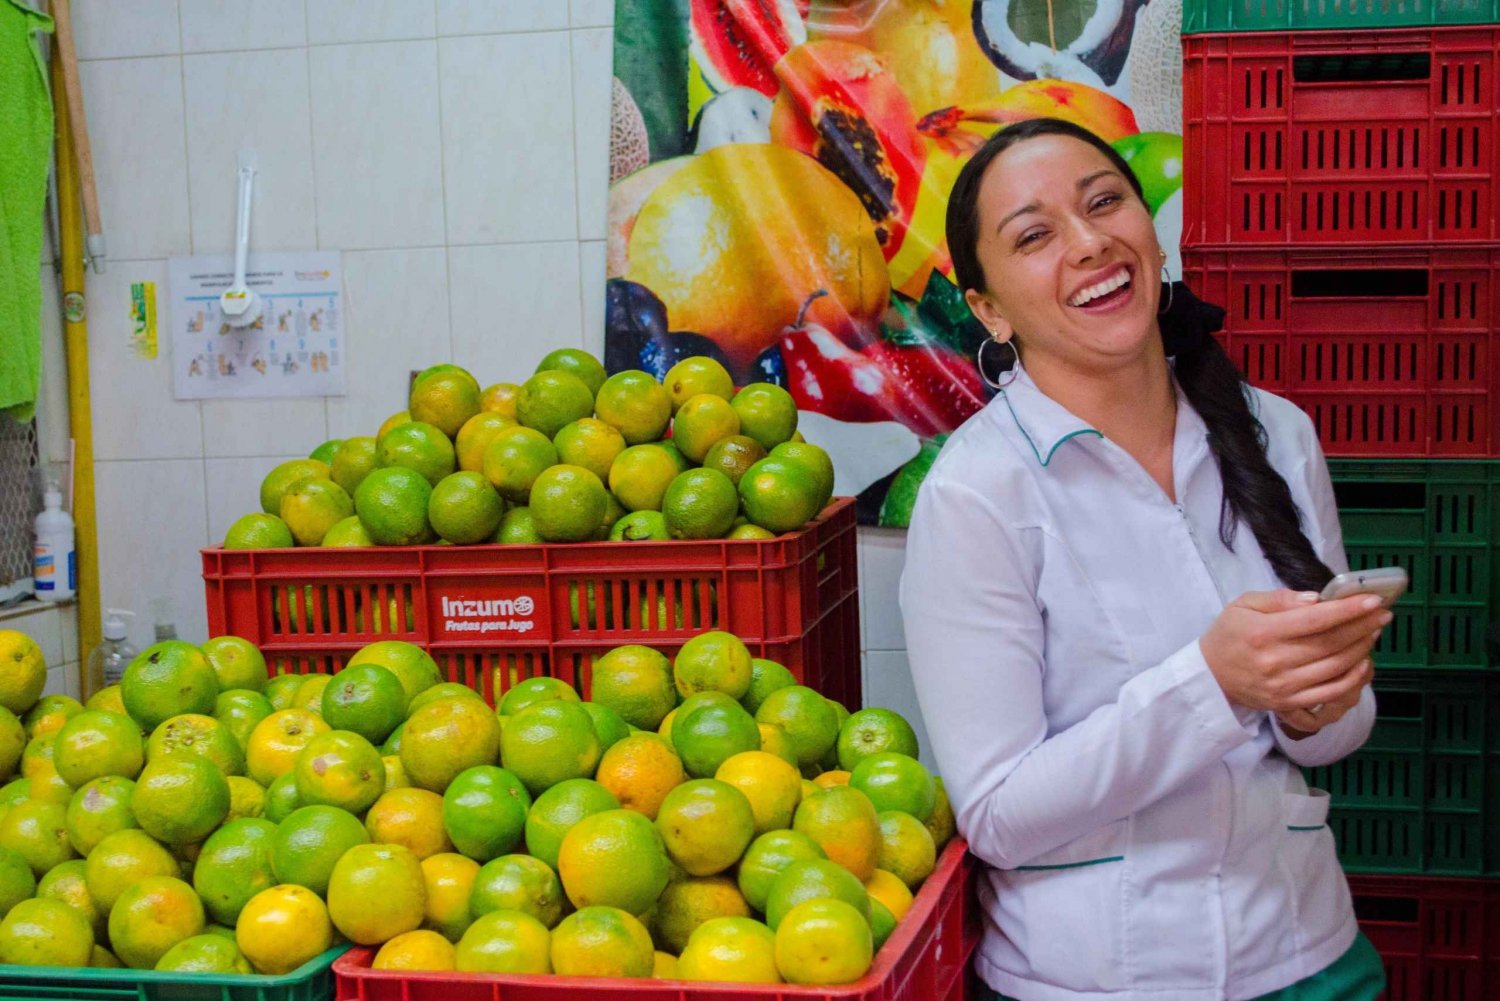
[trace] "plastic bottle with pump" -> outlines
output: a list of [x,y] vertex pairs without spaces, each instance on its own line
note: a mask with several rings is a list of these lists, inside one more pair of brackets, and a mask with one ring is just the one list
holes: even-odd
[[86,694],[91,696],[105,687],[120,683],[126,668],[139,652],[128,642],[126,618],[135,616],[132,611],[112,608],[107,610],[102,629],[103,640],[89,655],[85,674]]
[[71,514],[61,509],[62,496],[56,482],[49,482],[44,493],[44,510],[36,516],[33,577],[35,596],[43,601],[61,601],[73,598],[76,592],[76,560],[74,524]]
[[159,595],[151,599],[149,603],[153,615],[154,627],[154,642],[162,642],[168,640],[174,640],[179,639],[173,618],[172,600],[169,596]]

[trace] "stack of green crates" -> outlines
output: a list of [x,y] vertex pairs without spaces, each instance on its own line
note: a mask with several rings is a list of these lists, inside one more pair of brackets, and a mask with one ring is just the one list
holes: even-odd
[[1359,30],[1410,27],[1457,26],[1500,23],[1500,0],[1184,0],[1183,33],[1321,30]]

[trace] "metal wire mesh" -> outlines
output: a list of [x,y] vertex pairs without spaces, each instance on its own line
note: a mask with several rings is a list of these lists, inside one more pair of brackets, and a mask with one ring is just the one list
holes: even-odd
[[40,505],[33,474],[39,458],[37,429],[34,421],[20,422],[0,413],[0,587],[33,576],[33,524]]

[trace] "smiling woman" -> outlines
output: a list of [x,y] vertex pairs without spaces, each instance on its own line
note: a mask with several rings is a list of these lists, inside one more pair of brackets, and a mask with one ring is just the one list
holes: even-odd
[[[1223,312],[1158,279],[1163,255],[1138,181],[1115,149],[1071,123],[1043,118],[998,131],[960,172],[948,204],[948,238],[956,276],[971,310],[1014,364],[995,383],[999,396],[949,438],[922,486],[912,517],[900,596],[916,690],[960,829],[988,868],[983,900],[989,921],[977,968],[993,989],[1020,998],[1252,998],[1298,984],[1298,998],[1373,999],[1384,981],[1378,958],[1358,936],[1348,890],[1325,822],[1328,794],[1307,788],[1296,766],[1331,763],[1364,743],[1373,722],[1369,653],[1389,615],[1366,597],[1320,602],[1315,591],[1346,565],[1329,476],[1309,418],[1289,402],[1248,387],[1211,334]],[[1307,980],[1333,967],[1340,977]]]

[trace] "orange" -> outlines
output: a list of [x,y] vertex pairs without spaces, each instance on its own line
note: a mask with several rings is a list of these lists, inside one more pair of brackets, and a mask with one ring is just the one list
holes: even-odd
[[169,718],[155,729],[145,744],[146,760],[152,761],[169,754],[182,754],[200,757],[216,767],[226,776],[243,774],[245,767],[244,752],[234,735],[214,717],[197,714],[183,714]]
[[656,943],[671,953],[682,953],[695,931],[707,921],[726,918],[749,918],[752,910],[732,878],[724,875],[685,879],[670,883],[661,896],[654,911],[652,926]]
[[842,785],[848,785],[851,773],[841,770],[831,770],[820,773],[811,781],[820,791]]
[[782,443],[790,440],[797,429],[798,417],[796,405],[790,393],[784,389],[771,383],[760,382],[747,385],[737,392],[730,402],[740,418],[741,432],[755,440],[763,447],[769,450]]
[[761,750],[774,755],[797,768],[797,757],[789,737],[781,727],[772,724],[756,723],[761,735]]
[[604,752],[595,779],[616,798],[622,808],[640,813],[652,820],[656,819],[663,800],[671,790],[687,779],[681,760],[667,742],[656,733],[642,732],[625,737]]
[[479,413],[481,394],[477,383],[469,373],[458,369],[433,373],[417,379],[411,390],[408,410],[414,422],[425,422],[437,427],[442,433],[450,438],[458,434],[468,420]]
[[703,539],[720,538],[730,530],[739,511],[739,503],[734,484],[726,475],[715,469],[702,468],[685,471],[674,478],[662,498],[662,511],[665,525],[670,536],[676,539]]
[[777,533],[797,530],[821,511],[822,488],[814,475],[802,464],[773,456],[769,456],[751,465],[738,482],[738,494],[745,514],[752,523]]
[[740,434],[740,415],[726,398],[714,394],[702,393],[684,400],[676,411],[673,421],[673,441],[690,461],[701,464],[712,446],[725,439]]
[[696,706],[684,703],[673,723],[671,740],[689,775],[700,778],[712,776],[725,761],[737,753],[760,750],[761,736],[755,720],[736,702],[725,698]]
[[334,729],[354,732],[373,744],[382,743],[405,718],[408,698],[399,678],[390,670],[376,663],[355,663],[336,673],[321,695],[321,717]]
[[262,510],[271,515],[279,515],[282,499],[286,491],[294,484],[309,477],[327,478],[330,474],[330,467],[324,462],[312,459],[299,459],[281,463],[272,469],[263,480],[260,487],[259,498]]
[[172,716],[184,713],[212,714],[219,691],[217,676],[208,660],[198,648],[184,641],[168,640],[145,648],[126,668],[121,683],[122,699],[129,714],[143,729],[150,731]]
[[[436,538],[427,519],[427,506],[431,491],[431,481],[419,471],[396,465],[375,469],[360,483],[353,496],[355,509],[370,538],[378,545],[419,545]],[[434,469],[441,469],[441,464],[434,464]],[[438,472],[437,479],[446,473]]]
[[180,866],[167,849],[144,832],[137,829],[126,829],[111,834],[102,839],[85,860],[85,877],[88,890],[100,908],[107,913],[125,890],[147,878],[155,876],[177,876],[180,872]]
[[913,727],[901,716],[892,710],[881,708],[867,708],[853,713],[841,726],[837,743],[839,767],[851,771],[865,757],[884,752],[896,752],[916,759],[919,754],[918,742]]
[[711,357],[703,356],[693,356],[680,360],[668,370],[663,381],[672,402],[674,416],[686,401],[700,394],[711,394],[727,401],[734,395],[733,379],[723,365]]
[[557,870],[562,840],[573,826],[587,816],[622,807],[615,796],[597,782],[589,779],[570,779],[556,784],[536,798],[524,821],[526,851]]
[[170,845],[183,845],[201,841],[227,817],[230,803],[228,784],[222,772],[205,758],[179,753],[165,755],[149,762],[141,772],[136,784],[131,807],[142,829],[157,840]]
[[66,695],[46,695],[21,717],[26,737],[33,739],[54,735],[72,718],[84,711],[84,707],[75,699]]
[[654,730],[677,703],[671,664],[658,650],[642,645],[627,645],[614,648],[594,662],[592,670],[592,700],[614,711],[627,723],[638,728]]
[[271,713],[255,726],[246,747],[246,757],[249,776],[267,788],[277,778],[292,771],[299,755],[317,735],[329,732],[331,727],[315,714],[303,709],[286,709]]
[[[117,683],[98,690],[86,700],[84,704],[86,709],[113,712],[127,716],[120,693],[120,687]],[[0,707],[0,721],[10,712]],[[2,764],[4,758],[0,758]]]
[[434,487],[428,502],[428,517],[433,529],[442,540],[459,545],[465,545],[488,541],[498,528],[505,509],[505,502],[481,473],[476,471],[460,471],[446,476]]
[[936,848],[939,852],[957,834],[956,823],[952,807],[943,784],[943,780],[939,777],[934,780],[936,796],[933,812],[924,824],[932,836]]
[[819,844],[830,860],[842,865],[861,881],[868,878],[877,866],[881,842],[880,830],[875,808],[863,793],[848,786],[838,786],[804,798],[794,814],[793,829],[806,834]]
[[861,759],[851,771],[850,786],[864,793],[879,811],[895,810],[907,813],[923,822],[930,816],[936,803],[936,787],[931,773],[915,759],[907,755],[893,752],[882,752]]
[[[20,762],[22,753],[27,742],[23,726],[18,718],[11,711],[0,706],[0,777],[10,776],[14,773]],[[91,704],[102,695],[102,691],[89,700]],[[97,706],[90,704],[89,709],[105,709],[103,705]],[[119,686],[111,686],[117,695]],[[116,711],[123,713],[123,704]]]
[[567,372],[576,376],[587,385],[591,393],[597,393],[607,376],[605,366],[592,354],[577,348],[561,348],[548,353],[537,366],[536,372],[551,370]]
[[567,701],[576,703],[581,701],[577,691],[566,681],[551,677],[542,676],[525,679],[509,688],[497,706],[496,712],[500,715],[511,716],[528,707],[550,701]]
[[290,673],[283,673],[269,679],[263,693],[271,704],[273,711],[293,708],[296,692],[305,679],[305,675]]
[[767,455],[766,450],[755,440],[745,435],[735,434],[717,440],[709,448],[701,461],[702,466],[724,473],[737,488],[747,468]]
[[611,527],[608,537],[609,541],[623,542],[652,541],[665,541],[671,538],[667,532],[664,519],[659,511],[645,510],[632,512],[618,519]]
[[203,933],[206,918],[202,904],[191,886],[179,879],[165,876],[152,876],[125,890],[110,910],[108,926],[110,944],[115,955],[128,966],[139,969],[151,969],[177,943]]
[[66,805],[74,791],[57,772],[54,761],[56,737],[55,733],[29,741],[22,754],[20,774],[31,781],[28,798]]
[[377,442],[391,430],[411,421],[411,416],[408,410],[403,410],[393,414],[384,421],[377,430],[375,437]]
[[279,882],[296,884],[307,888],[320,895],[325,894],[334,866],[348,849],[370,842],[368,834],[358,818],[342,810],[328,806],[303,806],[294,811],[278,825],[270,845],[270,860],[273,874]]
[[750,804],[754,818],[754,833],[758,835],[772,830],[790,827],[795,809],[801,797],[801,776],[794,766],[773,754],[758,750],[739,753],[729,758],[716,771],[715,778],[739,790]]
[[290,530],[297,544],[303,546],[319,546],[333,526],[354,514],[353,502],[348,493],[331,479],[309,477],[296,482],[283,493],[279,514]]
[[268,680],[268,671],[264,657],[254,645],[247,640],[236,636],[221,636],[208,641],[199,648],[216,674],[221,692],[234,689],[263,690]]
[[684,698],[701,691],[720,691],[737,700],[747,693],[752,677],[751,656],[744,643],[731,633],[720,631],[707,631],[687,641],[679,651],[673,665],[675,685],[680,695]]
[[552,933],[551,961],[554,972],[563,976],[649,978],[654,968],[654,948],[649,932],[639,920],[625,910],[607,906],[587,906],[565,918]]
[[155,969],[165,971],[188,973],[249,974],[255,972],[234,942],[217,934],[201,934],[184,940],[171,947],[156,964]]
[[327,904],[330,918],[339,932],[352,941],[364,945],[379,944],[397,935],[420,928],[426,914],[425,879],[418,859],[411,851],[399,845],[383,844],[365,844],[352,847],[338,860],[332,872],[327,891]]
[[376,437],[359,436],[346,439],[329,466],[329,477],[352,497],[359,484],[376,466]]
[[484,412],[494,413],[512,420],[517,419],[516,402],[521,387],[515,383],[501,382],[485,388],[481,395],[481,407]]
[[[39,884],[27,861],[17,852],[7,849],[0,849],[0,914],[7,912],[17,903],[30,897],[37,893]],[[82,873],[69,867],[77,866],[80,870],[84,863],[79,860],[61,863],[42,878],[43,885],[56,873],[76,873],[80,879]],[[57,879],[63,878],[60,874]]]
[[498,433],[508,428],[518,426],[514,419],[483,410],[467,421],[459,431],[455,439],[456,458],[460,470],[477,472],[482,470],[484,452],[489,444]]
[[762,541],[776,538],[778,534],[755,525],[749,523],[736,525],[723,537],[732,540],[747,540]]
[[109,834],[138,826],[131,808],[135,785],[133,781],[119,776],[105,776],[88,783],[77,790],[69,801],[65,813],[65,824],[69,841],[79,854],[86,856]]
[[385,769],[386,781],[385,790],[389,791],[400,788],[408,788],[412,787],[399,758],[399,753],[387,753],[382,755],[382,762]]
[[608,498],[606,488],[598,476],[582,466],[559,464],[546,469],[537,476],[532,485],[527,502],[538,534],[548,542],[576,542],[589,540],[603,522],[608,509]]
[[501,544],[537,544],[543,541],[537,531],[529,508],[522,506],[507,510],[492,541]]
[[348,666],[370,663],[382,666],[396,675],[406,694],[408,702],[418,694],[442,682],[443,678],[436,661],[418,645],[398,640],[385,640],[371,643],[357,651],[348,661]]
[[775,690],[765,697],[755,715],[757,722],[778,725],[785,731],[801,766],[813,765],[825,756],[834,745],[839,733],[839,726],[835,712],[822,695],[807,686],[793,685]]
[[672,402],[667,390],[650,374],[639,370],[626,370],[610,376],[600,387],[595,402],[595,409],[599,419],[619,429],[628,445],[634,445],[655,441],[661,438],[671,420]]
[[586,417],[570,423],[558,431],[554,439],[560,462],[586,468],[602,480],[606,480],[615,459],[627,446],[619,430],[609,424],[595,418]]
[[343,443],[343,439],[331,439],[322,443],[310,453],[309,458],[326,463],[330,463]]
[[550,701],[527,707],[511,717],[500,738],[501,759],[507,769],[516,775],[533,795],[538,795],[552,785],[571,778],[585,778],[593,775],[601,756],[600,744],[589,715],[580,704],[568,701]]
[[94,946],[94,937],[88,921],[74,909],[60,900],[23,900],[10,910],[0,924],[0,963],[11,965],[62,967],[82,967],[88,965]]
[[373,547],[375,543],[357,515],[351,515],[334,524],[324,536],[319,546],[329,548],[342,548]]
[[464,698],[441,699],[424,706],[410,716],[404,725],[399,755],[408,777],[414,786],[441,792],[464,770],[477,765],[490,765],[496,762],[500,749],[501,727],[493,712],[481,701]]
[[553,370],[541,370],[523,382],[516,398],[516,414],[519,424],[538,431],[550,440],[568,423],[593,415],[595,408],[594,394],[583,380],[569,372]]
[[90,709],[72,717],[59,729],[54,745],[54,766],[61,777],[71,786],[80,787],[97,778],[111,775],[133,780],[144,764],[145,748],[138,725],[127,716]]
[[774,984],[783,982],[775,962],[775,935],[767,926],[747,916],[715,918],[701,925],[694,933],[679,957],[678,974],[680,978],[698,981]]
[[294,772],[290,771],[275,779],[266,789],[262,813],[264,818],[278,824],[302,805],[298,798]]
[[629,513],[612,493],[605,489],[606,509],[599,526],[591,537],[590,541],[608,541],[614,526]]
[[456,454],[452,442],[444,431],[431,423],[412,421],[393,429],[377,440],[376,455],[377,468],[405,468],[418,473],[433,486],[456,469]]
[[454,778],[440,799],[439,820],[458,851],[482,863],[510,852],[522,843],[527,813],[533,800],[521,780],[510,771],[493,765],[481,765],[467,769]]
[[558,451],[548,436],[530,427],[513,427],[500,430],[491,439],[484,451],[481,461],[481,472],[503,498],[515,504],[527,505],[532,487],[539,474],[559,462]]
[[473,885],[480,869],[479,863],[457,853],[439,853],[423,859],[421,863],[424,878],[426,903],[423,927],[440,933],[451,942],[457,942],[472,921],[469,903]]
[[874,950],[878,952],[894,931],[898,923],[896,918],[886,905],[872,896],[870,902],[871,913],[870,918],[870,925]]
[[[411,699],[407,707],[408,716],[429,703],[448,698],[466,698],[483,701],[483,696],[468,685],[457,682],[441,682],[426,689]],[[392,736],[396,735],[400,729],[400,725],[392,731]]]
[[257,512],[244,515],[235,520],[226,532],[222,547],[227,550],[289,548],[296,544],[290,529],[278,515]]
[[922,823],[910,814],[898,811],[885,811],[878,814],[881,837],[881,847],[878,858],[879,869],[888,872],[902,881],[906,887],[913,891],[929,876],[935,867],[937,850],[930,831]]
[[605,752],[631,733],[631,728],[619,715],[609,708],[593,702],[582,702],[582,707],[589,714],[601,747],[601,752]]
[[518,912],[499,910],[477,917],[460,939],[456,950],[455,969],[459,971],[504,974],[540,975],[553,972],[550,959],[551,935],[547,928],[530,915]]
[[29,892],[19,898],[15,894],[26,884],[21,882],[22,875],[33,886],[36,898],[57,900],[73,908],[88,921],[96,940],[103,940],[107,930],[108,914],[94,900],[87,887],[85,861],[80,859],[71,860],[53,868],[39,881],[35,881],[25,863],[11,852],[0,857],[0,864],[6,889],[6,899],[0,906],[0,913],[8,912],[19,900],[31,896]]
[[475,917],[495,911],[511,911],[525,913],[535,918],[548,928],[555,927],[562,918],[565,900],[559,878],[545,862],[527,855],[513,854],[499,857],[484,864],[475,877],[468,902],[469,913]]
[[364,738],[350,731],[334,730],[314,737],[303,751],[294,768],[298,799],[302,804],[335,806],[355,814],[363,813],[381,796],[385,783],[385,768],[378,751]]
[[765,912],[768,924],[775,930],[790,910],[801,903],[814,899],[836,899],[851,905],[864,917],[869,912],[869,896],[861,881],[831,860],[822,859],[794,860],[773,878],[766,900]]
[[816,985],[850,983],[862,977],[869,969],[873,956],[873,940],[868,920],[852,906],[840,900],[814,899],[799,904],[788,912],[775,931],[775,956],[777,968],[789,983]]
[[0,820],[0,847],[17,853],[29,864],[35,877],[41,878],[49,869],[77,856],[67,836],[65,807],[56,803],[28,799],[11,807]]
[[671,452],[659,444],[632,445],[620,453],[612,464],[607,479],[608,487],[626,509],[633,512],[660,510],[663,496],[671,482],[682,470]]
[[230,810],[225,821],[246,817],[261,817],[264,813],[267,793],[266,789],[247,777],[235,775],[227,778],[230,794]]
[[899,922],[910,908],[913,900],[913,895],[907,884],[891,872],[878,868],[864,884],[873,904],[878,902],[888,910],[893,918]]
[[643,912],[655,902],[668,882],[668,860],[661,835],[651,821],[635,812],[620,809],[591,814],[578,821],[565,835],[560,848],[558,869],[564,891],[575,906],[582,908],[597,905],[621,908],[633,914]]
[[436,932],[428,930],[416,930],[396,936],[380,947],[371,963],[371,969],[442,972],[455,970],[456,953],[453,943]]
[[811,442],[787,441],[772,448],[769,454],[774,458],[781,459],[800,464],[814,479],[818,486],[819,498],[817,506],[820,511],[832,497],[835,481],[835,471],[831,458],[825,450]]
[[47,681],[46,667],[42,650],[34,640],[17,630],[0,629],[0,707],[18,716],[28,711],[39,699]]
[[400,845],[410,851],[420,860],[439,853],[452,851],[453,846],[444,830],[442,820],[443,798],[428,790],[408,787],[384,791],[369,809],[363,822],[372,843]]
[[694,779],[677,786],[663,800],[655,823],[670,859],[690,875],[705,876],[724,871],[737,862],[755,834],[755,818],[749,801],[738,788],[716,779]]
[[322,695],[332,679],[329,675],[318,673],[304,675],[303,683],[297,688],[291,708],[301,709],[316,715],[321,715]]
[[241,951],[259,973],[273,975],[289,973],[327,950],[332,945],[332,930],[326,906],[318,896],[303,886],[282,884],[263,890],[248,901],[241,913],[235,928],[235,940]]
[[654,953],[653,971],[651,975],[653,979],[664,980],[673,980],[678,979],[677,966],[677,957],[659,950]]
[[88,966],[92,968],[109,969],[123,969],[123,964],[113,954],[96,943],[91,953]]
[[243,818],[230,821],[213,833],[204,843],[193,872],[193,884],[211,920],[233,926],[246,903],[257,893],[275,884],[270,858],[272,844],[276,831],[276,824],[258,818]]

